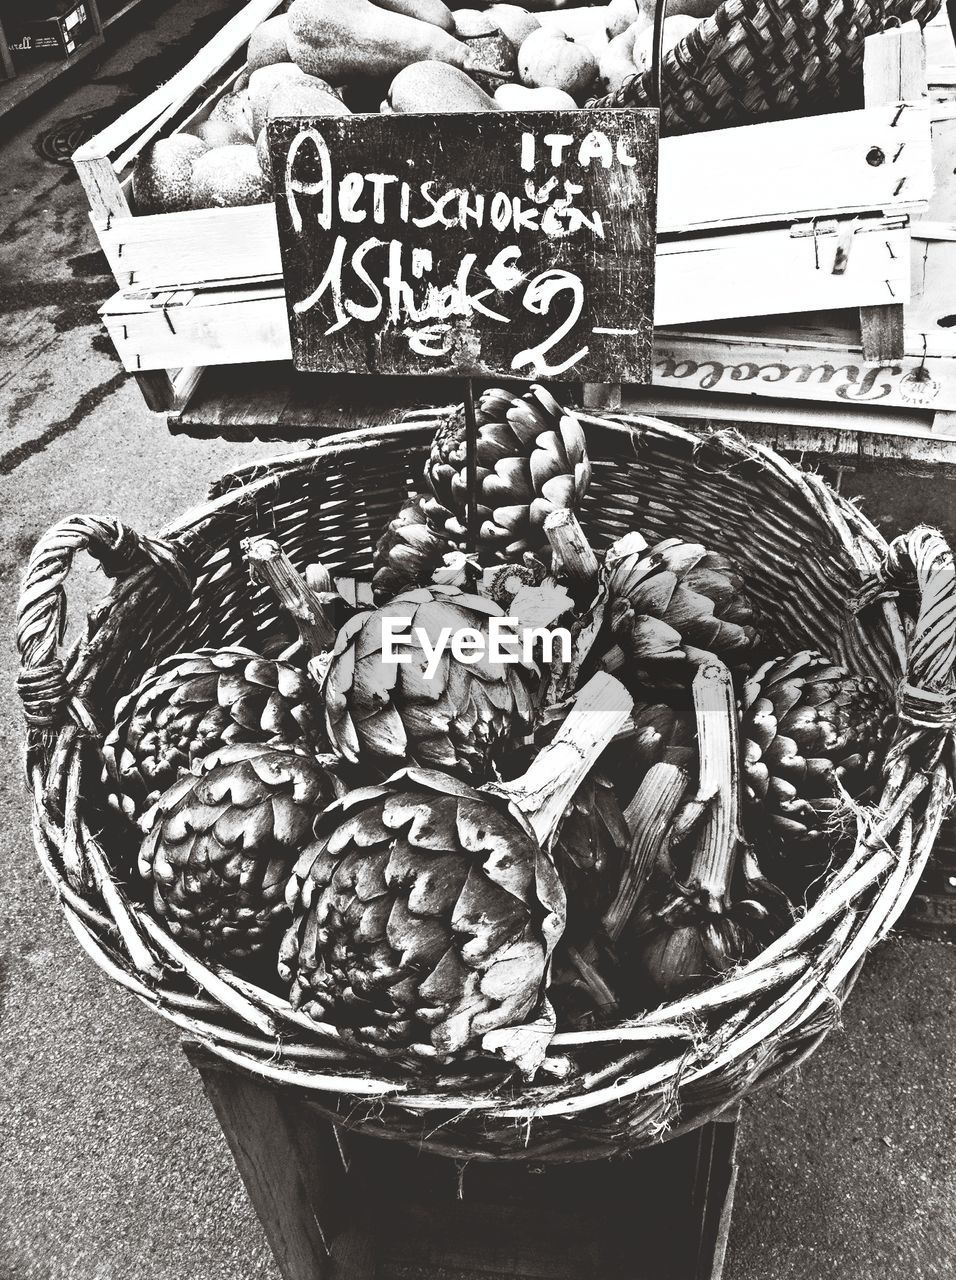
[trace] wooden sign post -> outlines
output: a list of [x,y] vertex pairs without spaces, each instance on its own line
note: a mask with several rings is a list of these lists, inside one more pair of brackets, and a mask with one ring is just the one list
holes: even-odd
[[657,163],[657,111],[603,111],[322,117],[271,120],[269,135],[281,253],[295,364],[300,371],[486,376],[583,382],[647,382],[651,376]]

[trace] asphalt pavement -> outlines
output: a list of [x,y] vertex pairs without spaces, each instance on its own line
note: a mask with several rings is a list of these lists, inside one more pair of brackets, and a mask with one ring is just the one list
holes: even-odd
[[[22,728],[14,685],[13,620],[22,568],[35,540],[60,517],[77,511],[111,516],[153,531],[201,497],[211,479],[270,448],[172,438],[117,363],[95,313],[114,287],[88,222],[83,193],[69,166],[50,160],[56,138],[86,116],[99,125],[175,71],[234,7],[217,0],[184,0],[149,10],[126,41],[83,78],[5,130],[0,148],[0,580],[5,625],[0,632],[0,744],[5,764],[0,776],[0,1276],[8,1280],[269,1280],[277,1274],[220,1133],[171,1027],[108,981],[79,951],[34,857],[21,760]],[[902,937],[883,944],[871,958],[844,1011],[843,1026],[803,1068],[744,1106],[738,1195],[727,1272],[728,1280],[951,1280],[956,1273],[956,951],[942,943]],[[892,529],[922,517],[953,523],[953,487],[870,476],[843,480],[865,492],[867,509]],[[69,584],[74,616],[101,594],[104,584],[94,570],[79,565]]]

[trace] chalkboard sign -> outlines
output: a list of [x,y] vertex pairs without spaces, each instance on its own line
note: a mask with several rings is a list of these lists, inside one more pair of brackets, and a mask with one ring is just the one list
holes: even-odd
[[354,373],[486,375],[592,382],[648,382],[651,370],[657,158],[657,112],[627,109],[554,112],[343,116],[273,120],[269,126],[269,144],[295,365],[299,370]]

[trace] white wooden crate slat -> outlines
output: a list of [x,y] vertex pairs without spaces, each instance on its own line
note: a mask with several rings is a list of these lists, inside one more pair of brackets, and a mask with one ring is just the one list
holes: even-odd
[[[743,226],[788,223],[809,218],[922,207],[932,194],[929,109],[908,105],[662,139],[659,180],[658,234],[662,236]],[[211,209],[121,219],[94,217],[94,226],[120,286],[163,288],[176,284],[280,277],[281,263],[273,205],[265,204],[247,208]],[[884,161],[874,166],[866,158],[879,153]]]
[[[804,225],[797,236],[788,228],[667,242],[658,246],[655,321],[657,326],[748,316],[906,302],[910,294],[910,237],[907,229],[886,227],[881,220],[872,225],[836,223],[814,237]],[[850,248],[844,272],[833,272],[838,248]]]
[[[661,388],[830,403],[843,406],[956,411],[956,360],[919,354],[920,335],[907,331],[907,354],[902,360],[868,365],[859,349],[839,342],[784,340],[777,336],[763,340],[752,334],[727,335],[713,332],[676,332],[664,330],[655,334],[653,384]],[[117,296],[115,308],[104,310],[104,320],[125,366],[133,372],[149,368],[174,368],[186,363],[211,365],[292,359],[284,299],[280,293],[224,299],[214,306],[200,305],[134,308],[135,301]]]
[[[848,404],[838,406],[824,402],[775,400],[762,397],[717,396],[704,392],[675,392],[653,385],[649,387],[627,386],[622,389],[621,408],[671,419],[689,419],[734,427],[759,421],[771,428],[788,427],[817,432],[824,430],[847,433],[872,432],[879,435],[921,437],[929,434],[933,420],[932,412],[889,408],[874,412],[871,407]],[[956,433],[949,429],[940,438],[956,439]]]
[[951,92],[956,91],[956,46],[949,23],[944,0],[939,11],[924,30],[927,55],[927,77],[931,92],[936,88]]
[[[781,304],[792,312],[908,298],[910,275],[908,232],[898,228],[883,229],[878,223],[865,231],[860,224],[818,235],[794,235],[786,229],[672,242],[658,248],[655,321],[658,325],[710,321],[734,316],[767,314]],[[279,283],[271,287],[193,291],[187,287],[166,294],[118,295],[103,310],[111,334],[121,325],[119,349],[128,367],[134,371],[172,367],[179,363],[212,364],[288,358],[291,351],[283,287]],[[833,268],[838,242],[850,247],[845,272],[835,275]],[[130,348],[130,334],[135,334],[135,346]]]
[[894,210],[928,201],[932,188],[929,107],[912,103],[668,138],[662,140],[659,181],[658,226],[662,233],[722,226],[781,222],[819,214]]

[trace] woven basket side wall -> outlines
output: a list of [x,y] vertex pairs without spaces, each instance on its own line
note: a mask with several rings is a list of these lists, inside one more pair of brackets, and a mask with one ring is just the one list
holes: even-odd
[[[325,1118],[384,1139],[408,1143],[446,1158],[526,1161],[531,1149],[535,1163],[569,1163],[614,1157],[648,1144],[648,1134],[656,1132],[669,1140],[712,1120],[738,1105],[755,1088],[768,1086],[805,1060],[833,1027],[833,1009],[816,1014],[795,1035],[770,1042],[743,1066],[680,1090],[678,1110],[678,1089],[657,1090],[636,1106],[631,1098],[606,1107],[589,1119],[586,1115],[536,1125],[533,1135],[514,1121],[505,1121],[488,1112],[420,1115],[388,1104],[364,1104],[330,1095],[305,1094],[303,1099]],[[851,982],[840,996],[847,996]]]

